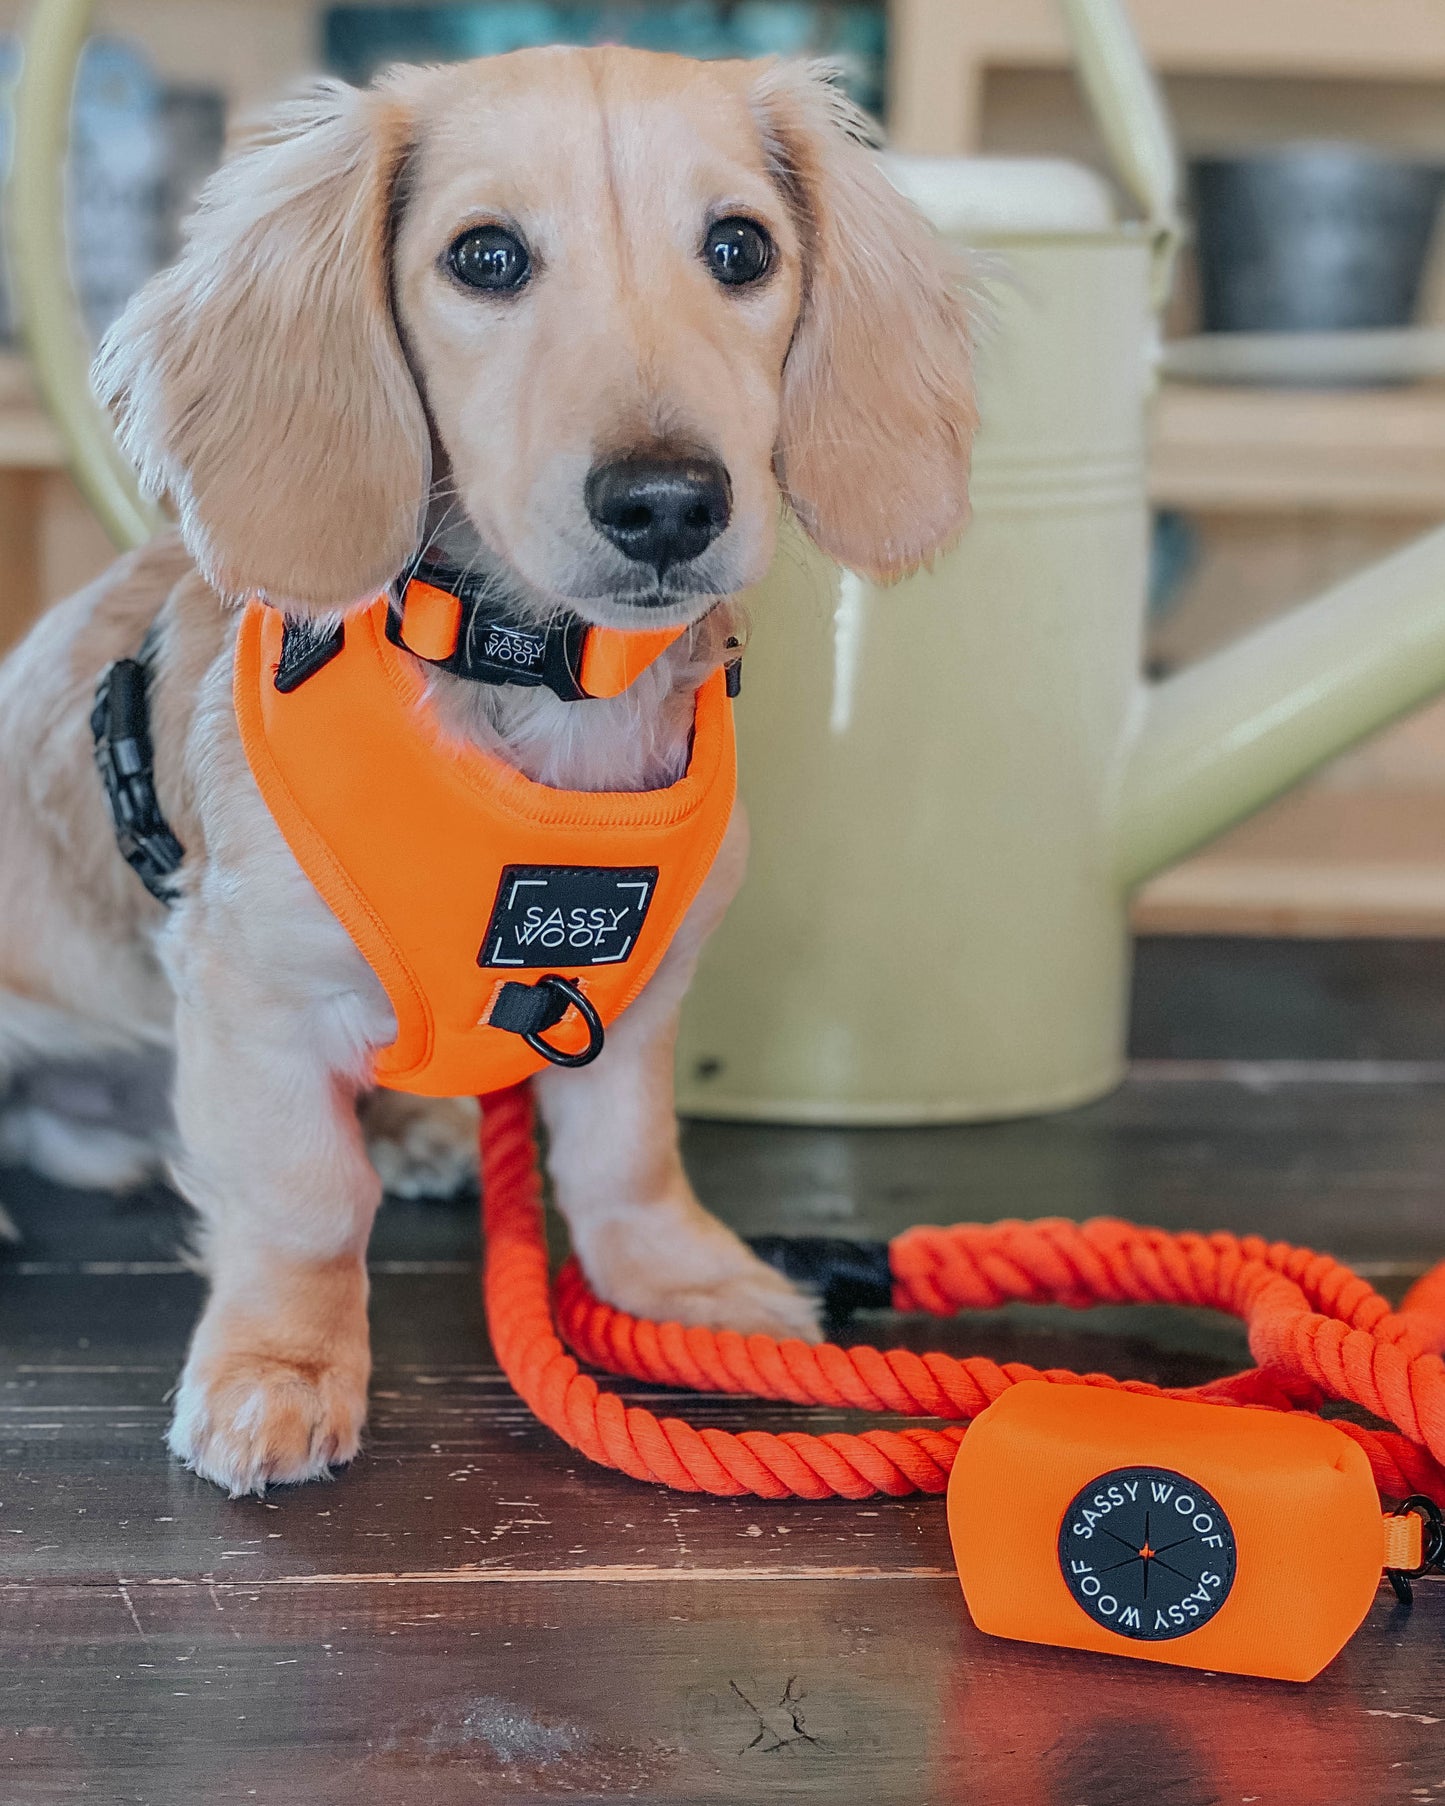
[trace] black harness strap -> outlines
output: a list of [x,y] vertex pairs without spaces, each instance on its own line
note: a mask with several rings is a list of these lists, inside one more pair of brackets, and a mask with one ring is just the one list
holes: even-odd
[[345,645],[345,628],[342,622],[320,623],[288,615],[284,619],[282,649],[274,680],[275,689],[282,694],[290,694],[338,655]]

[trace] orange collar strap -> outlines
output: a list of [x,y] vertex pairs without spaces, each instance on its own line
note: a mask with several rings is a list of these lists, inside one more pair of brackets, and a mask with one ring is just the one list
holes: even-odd
[[304,628],[259,603],[247,608],[237,640],[234,695],[244,749],[260,792],[303,871],[351,935],[378,977],[396,1014],[396,1036],[376,1058],[375,1079],[386,1087],[430,1095],[467,1095],[512,1084],[549,1064],[580,1065],[600,1053],[606,1027],[635,998],[656,968],[712,865],[731,816],[736,785],[733,725],[725,672],[716,671],[698,691],[689,768],[671,788],[631,793],[571,792],[538,785],[478,748],[445,738],[427,701],[425,677],[391,638],[392,600],[385,594],[334,630]]
[[418,563],[395,585],[387,621],[387,638],[413,655],[456,676],[483,683],[548,688],[565,701],[610,698],[624,691],[687,630],[679,627],[631,632],[594,627],[571,615],[544,627],[507,611],[485,579],[438,563]]

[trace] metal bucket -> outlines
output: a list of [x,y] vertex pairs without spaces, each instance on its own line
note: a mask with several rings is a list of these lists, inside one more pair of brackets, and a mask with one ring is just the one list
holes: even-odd
[[1445,169],[1349,144],[1309,142],[1237,157],[1198,159],[1192,170],[1203,322],[1206,331],[1322,331],[1398,327],[1413,320],[1445,176]]

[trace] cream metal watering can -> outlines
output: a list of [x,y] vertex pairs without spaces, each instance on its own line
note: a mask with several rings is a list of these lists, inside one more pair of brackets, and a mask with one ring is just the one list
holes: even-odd
[[[793,534],[753,602],[754,633],[740,713],[742,776],[755,833],[751,877],[706,957],[685,1014],[678,1061],[682,1108],[700,1115],[846,1123],[989,1119],[1065,1107],[1104,1093],[1122,1075],[1130,956],[1126,904],[1134,887],[1275,796],[1351,743],[1445,687],[1445,530],[1434,533],[1271,626],[1160,685],[1140,679],[1149,520],[1144,477],[1147,409],[1159,359],[1158,321],[1178,233],[1175,155],[1160,99],[1116,0],[1062,0],[1085,87],[1142,223],[1115,225],[1105,191],[1074,166],[899,162],[895,173],[944,232],[996,255],[991,323],[979,357],[982,418],[970,532],[936,567],[885,592],[824,559]],[[16,296],[44,394],[71,442],[77,479],[119,543],[135,543],[155,526],[87,385],[87,359],[65,273],[60,173],[74,68],[89,20],[91,0],[38,0],[17,105],[12,214]]]

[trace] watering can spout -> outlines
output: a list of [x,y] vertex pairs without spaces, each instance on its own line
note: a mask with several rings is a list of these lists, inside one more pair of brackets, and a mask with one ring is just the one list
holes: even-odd
[[1120,795],[1118,873],[1124,888],[1131,889],[1273,799],[1320,764],[1445,687],[1445,529],[1440,529],[1219,653],[1142,692],[1137,731],[1126,759]]

